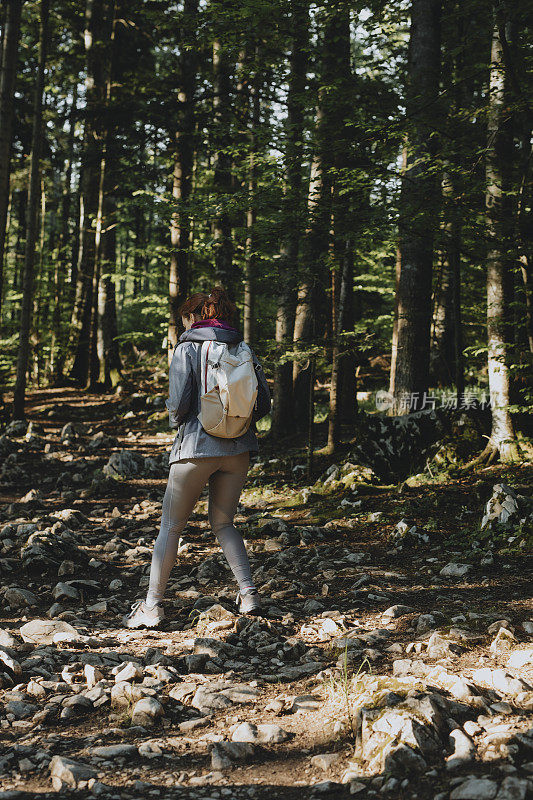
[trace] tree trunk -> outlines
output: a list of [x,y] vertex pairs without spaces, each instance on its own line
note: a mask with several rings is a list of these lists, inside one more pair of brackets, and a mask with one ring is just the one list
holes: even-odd
[[[196,114],[195,109],[195,98],[197,78],[198,58],[194,37],[198,26],[198,0],[185,0],[182,33],[182,50],[179,62],[180,66],[176,133],[175,138],[175,155],[172,193],[177,207],[172,216],[170,230],[171,248],[169,290],[168,363],[172,358],[173,350],[178,340],[178,333],[181,322],[178,313],[179,307],[188,295],[190,282],[189,273],[191,216],[188,204],[191,194],[193,170]],[[188,46],[191,31],[193,36],[192,46]]]
[[97,261],[96,242],[96,229],[98,213],[102,158],[106,122],[101,112],[105,105],[106,91],[106,52],[110,39],[109,9],[106,0],[86,0],[85,25],[86,83],[86,99],[84,141],[81,163],[81,180],[82,208],[80,226],[80,258],[77,279],[75,303],[71,322],[74,356],[70,377],[78,383],[85,385],[88,378],[91,359],[91,327],[95,298]]
[[249,101],[251,105],[249,129],[249,145],[247,179],[248,201],[246,216],[246,231],[245,254],[244,287],[243,332],[244,339],[249,345],[253,345],[254,331],[255,291],[255,266],[256,262],[255,247],[255,242],[257,180],[257,139],[260,122],[261,99],[260,94],[261,90],[259,74],[260,52],[257,46],[254,53],[255,73],[249,89]]
[[3,299],[3,275],[4,255],[7,226],[7,215],[9,200],[10,168],[14,103],[14,93],[17,68],[21,15],[23,0],[6,0],[2,47],[0,67],[0,319]]
[[33,299],[35,251],[38,229],[38,216],[40,193],[40,163],[43,133],[42,128],[42,112],[45,69],[48,39],[49,0],[41,0],[40,9],[38,64],[34,92],[32,144],[28,194],[24,267],[23,290],[15,387],[14,392],[13,419],[24,419],[26,385],[30,345],[29,340]]
[[102,254],[102,275],[99,283],[98,298],[97,352],[99,368],[98,383],[106,387],[116,387],[122,378],[122,368],[117,339],[118,331],[116,311],[116,300],[115,283],[112,274],[116,272],[116,199],[113,193],[106,189],[104,199],[104,213],[105,227],[103,231],[101,248]]
[[215,152],[215,163],[213,180],[217,209],[212,227],[214,243],[215,273],[217,282],[224,287],[231,297],[235,298],[235,276],[233,272],[233,246],[230,214],[228,208],[229,198],[232,188],[232,159],[228,151],[231,143],[230,126],[231,112],[230,79],[226,55],[220,41],[216,39],[213,43],[213,87],[214,91],[213,112],[213,133]]
[[514,244],[514,227],[513,200],[511,195],[514,156],[513,123],[509,93],[509,72],[505,69],[500,28],[505,23],[498,8],[495,13],[495,22],[492,41],[489,92],[489,106],[485,165],[486,177],[486,219],[488,243],[487,264],[487,313],[488,369],[492,416],[491,438],[487,450],[498,453],[502,463],[518,459],[518,452],[512,419],[508,408],[510,400],[510,380],[509,365],[512,340],[511,313],[513,270],[517,256]]
[[438,114],[439,73],[440,69],[440,0],[413,0],[412,5],[406,106],[408,122],[407,164],[402,180],[400,203],[399,243],[401,263],[397,294],[398,316],[396,353],[393,384],[396,413],[404,414],[422,407],[429,382],[429,365],[433,247],[437,199],[437,183],[431,168],[435,145],[435,118]]
[[305,91],[307,83],[309,26],[309,12],[306,0],[291,0],[291,19],[292,41],[287,105],[288,109],[286,130],[285,175],[280,255],[279,264],[278,296],[275,333],[277,358],[274,370],[272,420],[271,433],[278,440],[286,436],[294,427],[295,412],[292,388],[293,364],[289,361],[279,363],[291,343],[291,334],[294,326],[295,280],[298,270],[300,243],[304,210],[302,169],[305,104]]

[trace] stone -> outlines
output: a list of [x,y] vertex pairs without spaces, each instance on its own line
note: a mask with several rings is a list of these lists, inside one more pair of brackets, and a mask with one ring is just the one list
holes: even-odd
[[461,578],[465,576],[471,569],[471,565],[462,563],[450,562],[442,568],[439,573],[442,577],[453,578]]
[[507,776],[504,779],[496,796],[496,800],[525,800],[528,790],[528,781],[515,776]]
[[16,676],[20,676],[22,673],[22,668],[19,662],[6,650],[2,647],[0,647],[0,665],[12,672]]
[[148,758],[155,758],[161,756],[163,753],[162,749],[157,743],[153,742],[144,742],[139,745],[137,749],[138,753],[141,757]]
[[0,647],[12,647],[16,645],[16,640],[8,631],[4,629],[0,629]]
[[215,770],[224,770],[230,768],[234,763],[239,762],[246,761],[254,755],[255,751],[255,747],[249,743],[221,741],[215,744],[211,751],[211,767]]
[[38,605],[38,601],[35,595],[30,591],[15,587],[5,589],[4,596],[5,602],[14,608],[34,607]]
[[498,788],[498,784],[487,778],[478,778],[472,776],[452,790],[450,794],[450,800],[492,800],[496,795]]
[[257,725],[247,722],[240,723],[232,733],[231,740],[235,742],[243,742],[265,744],[276,744],[281,743],[290,739],[292,735],[277,725],[272,723],[266,723]]
[[78,590],[73,586],[67,583],[62,582],[58,582],[52,591],[52,595],[55,600],[67,599],[72,600],[79,600],[80,596]]
[[491,652],[496,653],[509,651],[517,641],[511,630],[501,626],[496,636],[491,643],[489,648]]
[[22,720],[32,716],[38,711],[38,707],[36,705],[19,700],[9,700],[5,705],[5,709],[6,713],[14,715],[15,719]]
[[84,673],[88,689],[92,689],[97,685],[99,681],[103,680],[104,676],[102,672],[98,668],[93,665],[89,664],[85,664],[84,669]]
[[302,695],[295,697],[289,710],[290,714],[299,711],[303,711],[307,712],[311,711],[315,711],[319,709],[321,702],[320,698],[313,695]]
[[86,781],[96,777],[96,771],[91,767],[83,763],[57,755],[52,758],[49,769],[52,780],[52,785],[55,791],[59,791],[66,787],[71,788],[77,788],[80,781]]
[[410,606],[398,604],[390,607],[383,612],[383,616],[392,619],[396,619],[411,613],[416,610]]
[[338,761],[341,755],[337,753],[324,753],[322,754],[317,754],[311,758],[311,765],[315,767],[324,771],[328,771],[334,763]]
[[461,730],[457,728],[450,732],[450,742],[454,748],[453,752],[446,760],[446,769],[452,770],[463,766],[474,759],[476,751],[475,746],[471,739]]
[[519,669],[525,666],[533,663],[533,647],[522,650],[515,650],[509,657],[507,661],[507,666],[514,669]]
[[278,552],[283,550],[283,546],[278,539],[271,538],[265,540],[264,545],[264,552]]
[[152,697],[144,697],[137,701],[133,709],[132,722],[135,725],[141,725],[147,727],[151,727],[156,724],[157,720],[164,715],[163,707],[159,701]]
[[513,696],[519,693],[530,689],[527,683],[506,673],[506,671],[502,669],[491,670],[490,668],[482,668],[473,671],[472,676],[474,682],[479,683],[504,694]]
[[54,643],[54,638],[58,633],[69,634],[73,636],[79,636],[78,631],[71,625],[64,621],[55,619],[40,620],[36,619],[22,625],[19,631],[24,641],[32,644],[49,645]]
[[113,760],[117,758],[127,758],[137,755],[138,749],[135,745],[129,744],[118,744],[114,745],[93,747],[88,749],[88,753],[92,756],[104,759]]
[[519,498],[516,492],[509,486],[503,483],[493,485],[492,495],[486,504],[484,514],[481,523],[481,529],[487,528],[490,529],[501,527],[505,528],[518,516],[519,508]]
[[232,700],[227,696],[216,691],[211,691],[207,688],[201,685],[196,691],[192,700],[191,705],[200,711],[209,713],[214,710],[232,707],[233,703]]
[[112,686],[111,691],[111,706],[116,709],[128,708],[142,698],[142,690],[140,686],[125,682],[120,682]]
[[143,676],[143,668],[137,663],[130,661],[125,664],[115,676],[115,683],[126,682],[137,680],[142,680]]

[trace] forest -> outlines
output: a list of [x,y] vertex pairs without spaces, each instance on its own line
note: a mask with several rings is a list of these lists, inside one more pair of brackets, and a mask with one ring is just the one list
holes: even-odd
[[[0,799],[51,796],[66,789],[76,797],[218,799],[383,796],[392,800],[525,800],[533,795],[532,421],[533,377],[533,6],[526,0],[85,0],[1,0],[0,21],[0,779]],[[259,456],[250,469],[237,514],[268,615],[253,620],[234,614],[232,579],[210,533],[203,495],[180,540],[163,631],[133,632],[120,628],[119,615],[145,589],[173,437],[165,407],[170,362],[183,328],[179,307],[192,293],[223,287],[237,306],[236,325],[264,368],[272,396],[272,411],[258,423]]]

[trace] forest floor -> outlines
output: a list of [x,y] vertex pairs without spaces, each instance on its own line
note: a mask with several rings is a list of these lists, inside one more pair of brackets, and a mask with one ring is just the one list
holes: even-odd
[[[158,529],[170,432],[166,432],[163,411],[146,406],[145,397],[101,396],[63,389],[31,393],[27,411],[33,427],[0,437],[0,599],[0,798],[45,796],[66,788],[73,797],[138,798],[229,798],[374,797],[451,800],[523,800],[533,796],[533,656],[532,555],[507,533],[490,538],[480,532],[480,521],[495,484],[503,482],[521,495],[531,495],[533,465],[495,466],[421,485],[379,486],[366,482],[322,492],[307,489],[303,450],[288,445],[279,454],[266,444],[250,474],[236,520],[246,539],[258,588],[266,599],[264,618],[238,617],[234,611],[235,585],[208,528],[204,496],[185,530],[165,601],[166,618],[160,629],[131,631],[121,627],[121,617],[145,592],[153,542]],[[104,477],[102,467],[124,450],[118,462],[126,477]],[[316,479],[335,461],[322,454],[315,459]]]

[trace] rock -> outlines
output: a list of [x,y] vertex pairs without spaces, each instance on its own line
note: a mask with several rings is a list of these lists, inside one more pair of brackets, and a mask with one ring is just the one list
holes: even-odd
[[450,800],[492,800],[496,795],[498,787],[497,783],[487,778],[478,778],[471,776],[450,792]]
[[222,741],[214,745],[211,751],[211,767],[215,770],[223,770],[227,769],[237,762],[245,761],[249,759],[254,755],[255,749],[253,745],[248,743]]
[[14,675],[19,676],[22,674],[22,668],[19,662],[6,650],[2,647],[0,647],[0,665],[6,668],[14,674]]
[[28,422],[25,420],[13,420],[9,422],[5,430],[5,435],[9,437],[15,438],[19,438],[24,437],[28,429]]
[[72,600],[79,600],[80,596],[78,590],[73,586],[67,583],[62,582],[58,582],[54,588],[52,594],[55,600],[67,599]]
[[528,781],[515,776],[508,776],[503,780],[497,795],[496,796],[496,800],[524,800],[528,792]]
[[496,636],[492,642],[489,649],[492,653],[508,652],[517,641],[513,633],[505,627],[500,627],[500,628]]
[[392,619],[396,619],[408,614],[412,613],[415,609],[409,606],[398,604],[390,607],[383,612],[383,616]]
[[49,766],[50,773],[52,780],[52,785],[55,791],[59,791],[66,787],[73,788],[77,788],[79,782],[88,780],[92,778],[96,778],[96,772],[92,767],[65,757],[56,755],[52,759]]
[[514,678],[502,669],[491,670],[490,668],[482,668],[473,671],[473,681],[504,694],[513,696],[519,693],[530,689],[527,683],[518,678]]
[[37,712],[38,708],[36,705],[19,700],[9,700],[5,706],[6,713],[11,714],[18,720],[22,720],[32,716]]
[[128,708],[133,704],[139,701],[142,697],[143,693],[141,687],[127,682],[120,682],[111,687],[111,707],[118,709]]
[[446,769],[452,770],[463,766],[474,759],[476,750],[473,742],[461,729],[456,729],[450,732],[450,742],[454,748],[454,752],[446,759]]
[[268,723],[256,725],[248,722],[242,722],[233,732],[231,738],[232,742],[243,742],[265,744],[276,744],[284,742],[291,738],[291,734],[286,731],[277,725]]
[[22,625],[19,632],[25,642],[33,644],[49,645],[54,643],[56,634],[69,634],[73,636],[79,636],[78,631],[68,623],[61,620],[42,620],[36,619]]
[[303,695],[295,697],[289,710],[290,714],[298,711],[315,711],[319,709],[321,703],[321,699],[313,695]]
[[135,725],[141,725],[147,727],[152,727],[163,714],[163,707],[159,701],[152,697],[142,697],[134,706],[132,717],[132,723]]
[[8,631],[4,629],[0,629],[0,646],[5,647],[12,647],[16,645],[16,640]]
[[86,680],[87,685],[89,689],[93,688],[97,685],[99,681],[103,680],[104,676],[102,672],[98,668],[93,665],[89,664],[85,664],[84,669],[84,673]]
[[462,578],[471,570],[472,566],[468,564],[459,563],[455,562],[450,562],[441,569],[439,574],[443,577],[454,578]]
[[335,762],[339,760],[341,754],[335,753],[325,753],[323,754],[317,754],[311,758],[311,765],[315,767],[324,771],[328,771]]
[[129,758],[137,755],[138,749],[135,745],[129,744],[116,744],[118,745],[100,746],[89,748],[88,752],[92,756],[104,759],[113,760],[117,758]]
[[508,485],[502,483],[493,485],[493,492],[491,497],[486,504],[484,514],[481,523],[481,529],[487,528],[491,529],[499,527],[507,527],[518,517],[519,507],[519,499],[517,493]]
[[13,587],[5,590],[4,595],[5,602],[14,608],[34,607],[38,605],[38,601],[35,595],[30,591],[18,588],[19,587]]
[[509,657],[507,663],[508,667],[516,669],[519,669],[529,664],[533,664],[533,647],[527,649],[521,650],[515,650]]
[[115,683],[126,682],[137,680],[142,680],[143,676],[143,670],[141,666],[135,662],[129,661],[125,665],[115,676]]
[[117,477],[130,478],[140,474],[143,470],[144,466],[144,459],[140,454],[126,450],[112,453],[108,460],[107,464],[103,468],[103,473],[109,477]]
[[191,705],[195,708],[202,712],[207,713],[211,712],[213,710],[232,707],[233,703],[232,700],[227,696],[216,691],[211,691],[207,688],[201,685],[196,691],[192,700]]
[[265,540],[264,545],[264,552],[278,552],[283,550],[283,546],[279,540],[271,538]]

